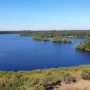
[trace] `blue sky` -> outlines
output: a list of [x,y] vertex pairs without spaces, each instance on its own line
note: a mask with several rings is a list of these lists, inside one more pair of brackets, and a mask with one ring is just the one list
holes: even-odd
[[48,30],[54,30],[73,29],[90,29],[90,0],[0,0],[0,30]]

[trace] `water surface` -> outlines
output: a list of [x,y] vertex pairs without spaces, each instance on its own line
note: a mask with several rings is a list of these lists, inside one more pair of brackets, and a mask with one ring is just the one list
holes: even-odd
[[63,43],[63,44],[58,43],[54,43],[51,41],[37,41],[32,39],[32,37],[24,36],[23,37],[18,35],[12,34],[4,34],[0,35],[0,70],[7,70],[5,71],[12,70],[14,71],[19,70],[26,70],[41,69],[45,68],[62,67],[67,67],[79,65],[84,64],[90,64],[90,53],[76,51],[74,47],[77,43],[84,41],[85,39],[82,38],[72,39],[72,43],[70,44]]

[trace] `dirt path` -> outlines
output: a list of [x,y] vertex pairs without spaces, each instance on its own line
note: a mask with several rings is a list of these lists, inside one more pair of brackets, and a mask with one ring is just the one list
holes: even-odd
[[58,88],[53,89],[56,90],[90,90],[90,81],[86,80],[81,80],[79,81],[74,84],[66,84],[62,83],[60,87],[59,85]]

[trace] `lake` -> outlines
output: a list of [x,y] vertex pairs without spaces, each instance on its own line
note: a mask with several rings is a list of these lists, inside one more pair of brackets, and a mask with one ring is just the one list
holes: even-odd
[[26,36],[21,36],[14,34],[3,34],[1,35],[0,36],[0,70],[10,71],[25,70],[43,69],[49,68],[62,67],[69,67],[84,64],[90,64],[90,53],[83,52],[77,51],[76,52],[75,48],[74,48],[76,44],[85,40],[86,39],[80,38],[75,38],[71,39],[72,41],[72,43],[62,43],[64,44],[58,43],[54,43],[50,40],[51,41],[41,41],[33,40],[32,37]]

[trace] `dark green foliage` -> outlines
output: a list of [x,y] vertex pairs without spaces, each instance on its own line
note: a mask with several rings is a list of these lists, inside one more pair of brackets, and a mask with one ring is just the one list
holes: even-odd
[[82,42],[76,45],[76,49],[79,50],[86,51],[90,51],[90,41],[84,41],[86,42]]
[[86,69],[84,70],[83,70],[81,75],[83,79],[88,80],[90,80],[90,69]]
[[[50,38],[57,36],[68,37],[68,36],[73,37],[87,37],[88,36],[89,38],[90,34],[90,30],[68,30],[58,31],[54,30],[50,31],[48,30],[46,31],[19,31],[17,32],[16,33],[27,36],[28,34],[28,36],[31,35],[29,36],[33,35],[32,36],[36,34],[43,34],[44,36],[48,36]],[[6,32],[2,31],[1,33],[11,33],[10,31]],[[13,33],[15,33],[15,32],[11,32]]]
[[66,43],[71,43],[72,41],[68,39],[64,39],[63,42]]
[[35,34],[33,33],[41,33],[46,35],[47,37],[47,35],[51,37],[58,36],[74,36],[79,37],[86,36],[90,36],[90,30],[84,30],[86,31],[82,30],[75,30],[71,31],[73,30],[65,31],[57,31],[51,30],[53,31],[29,31],[31,32],[27,31],[29,32],[25,31],[24,32],[31,33]]
[[61,36],[56,36],[52,38],[53,42],[62,42],[62,40]]
[[41,33],[35,33],[37,34],[33,34],[33,39],[38,40],[48,41],[49,40],[49,36],[47,36]]
[[33,35],[41,33],[42,34],[46,36],[49,36],[51,38],[57,36],[61,36],[66,37],[70,36],[75,37],[88,37],[86,36],[90,37],[90,30],[68,30],[58,31],[54,30],[48,31],[50,30],[44,31],[34,31],[28,30],[24,30],[22,31],[0,31],[0,34],[19,34],[25,36],[23,35],[28,36],[33,36]]

